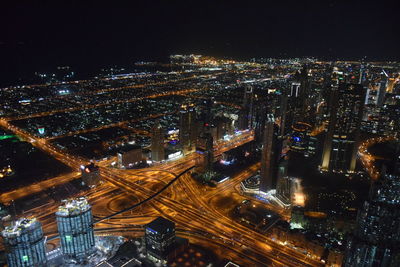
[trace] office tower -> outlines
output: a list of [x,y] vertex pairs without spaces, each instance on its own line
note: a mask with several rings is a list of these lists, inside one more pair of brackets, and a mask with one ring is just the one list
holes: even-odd
[[368,200],[364,204],[357,217],[356,229],[352,237],[350,238],[346,249],[344,267],[369,267],[378,266],[383,267],[400,266],[400,169],[399,158],[400,154],[397,154],[397,163],[388,171],[382,170],[381,179],[372,183]]
[[244,98],[241,110],[239,112],[238,125],[238,129],[241,130],[245,130],[251,128],[253,128],[254,119],[253,108],[253,97],[254,99],[253,89],[250,85],[246,85],[244,89]]
[[137,145],[128,145],[130,146],[125,146],[119,149],[117,153],[117,163],[119,168],[125,168],[138,165],[139,164],[143,161],[143,156],[142,147]]
[[90,256],[95,251],[95,244],[93,226],[93,219],[91,207],[85,198],[81,198],[68,200],[64,200],[62,205],[58,209],[56,216],[58,230],[60,237],[61,248],[65,261],[69,263],[82,263],[86,261],[88,256]]
[[253,111],[254,112],[253,108],[254,95],[253,88],[251,85],[247,84],[245,87],[244,101],[243,104],[244,108],[247,112],[248,120],[248,128],[253,129],[254,117]]
[[349,84],[343,83],[332,87],[331,95],[330,116],[328,130],[326,134],[322,156],[321,171],[346,172],[350,173],[354,172],[356,164],[356,154],[360,131],[360,127],[363,111],[365,92],[361,84]]
[[155,161],[161,161],[165,159],[164,140],[164,134],[163,129],[161,126],[160,122],[157,120],[153,128],[152,129],[151,148],[151,152],[152,160]]
[[205,170],[207,171],[211,171],[213,170],[214,156],[213,139],[213,135],[212,137],[211,133],[206,133],[204,134],[205,142]]
[[289,96],[290,108],[292,111],[293,122],[299,121],[303,121],[307,115],[307,113],[309,106],[309,90],[310,84],[308,76],[308,69],[304,66],[301,71],[297,72],[295,75],[295,80],[290,84],[290,88],[288,96]]
[[196,123],[195,124],[196,117],[196,113],[193,105],[184,105],[181,107],[180,114],[180,121],[179,136],[179,140],[182,150],[183,154],[185,155],[192,151],[194,149],[195,145],[196,127],[195,129]]
[[287,128],[287,121],[288,103],[288,96],[285,89],[283,91],[280,98],[280,136],[282,137],[286,135],[287,131],[286,126]]
[[273,114],[267,114],[263,136],[262,151],[260,178],[260,191],[265,192],[275,188],[276,184],[277,174],[277,168],[279,153],[277,136],[277,132],[275,126],[275,120]]
[[300,89],[301,83],[297,82],[292,82],[291,85],[290,90],[290,94],[288,95],[292,98],[296,98],[300,96]]
[[310,134],[312,129],[312,127],[310,124],[302,122],[297,122],[292,125],[291,144],[290,146],[293,151],[301,152],[305,153],[308,147]]
[[45,244],[41,223],[34,218],[20,218],[10,226],[6,227],[2,232],[3,240],[7,256],[7,262],[9,267],[29,267],[46,266],[47,261],[46,257]]
[[383,107],[382,106],[384,103],[386,94],[386,90],[388,86],[388,77],[387,73],[383,70],[382,69],[381,80],[379,84],[379,87],[375,104],[379,107]]
[[261,144],[262,143],[263,133],[265,124],[266,112],[267,108],[265,102],[261,100],[258,100],[254,105],[254,128],[255,140],[257,144]]
[[175,230],[175,223],[166,219],[162,217],[159,217],[154,220],[145,226],[145,239],[147,254],[150,259],[157,261],[165,262],[168,258],[169,254],[174,250],[176,241]]
[[359,77],[359,82],[357,83],[362,84],[363,84],[364,80],[364,65],[361,64],[360,66]]
[[280,161],[278,169],[278,173],[276,191],[276,196],[280,201],[286,205],[290,205],[291,201],[291,180],[287,175],[288,165],[288,161],[286,158],[282,158]]

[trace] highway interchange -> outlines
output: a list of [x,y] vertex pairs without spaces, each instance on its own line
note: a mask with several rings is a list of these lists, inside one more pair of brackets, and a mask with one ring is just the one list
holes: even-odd
[[[201,185],[191,178],[190,173],[185,173],[165,190],[141,206],[96,224],[96,231],[100,234],[111,233],[135,236],[143,235],[142,226],[158,216],[162,216],[173,221],[177,224],[177,233],[195,243],[215,250],[218,254],[230,259],[244,266],[324,266],[321,262],[270,239],[263,235],[233,220],[228,213],[231,207],[224,209],[219,209],[212,204],[224,196],[234,196],[237,202],[244,198],[238,194],[238,184],[244,179],[255,173],[259,167],[258,163],[237,174],[229,180],[212,189]],[[128,206],[151,197],[178,175],[191,167],[195,166],[201,156],[193,153],[178,160],[157,165],[150,168],[138,170],[119,170],[110,166],[110,160],[99,162],[101,177],[104,183],[98,187],[92,189],[85,193],[93,207],[93,212],[97,219],[109,215],[116,211],[122,206]],[[3,197],[2,201],[6,202],[26,195],[27,190],[33,193],[78,178],[77,171],[80,165],[88,163],[88,159],[70,154],[54,146],[47,139],[38,137],[19,128],[10,123],[13,118],[1,118],[0,126],[12,132],[30,143],[35,147],[51,155],[58,160],[71,167],[75,172],[48,180],[39,185],[18,190]],[[50,203],[45,207],[38,207],[27,212],[37,217],[43,223],[45,233],[50,237],[56,234],[54,215],[58,203]],[[219,155],[223,152],[255,139],[252,131],[246,131],[231,140],[218,143],[215,148],[215,156]],[[57,110],[41,114],[32,114],[31,117],[53,114],[64,110]],[[193,90],[173,91],[167,94],[184,94]],[[285,218],[285,212],[278,211]],[[84,106],[76,108],[91,108]],[[153,95],[148,97],[158,97]]]

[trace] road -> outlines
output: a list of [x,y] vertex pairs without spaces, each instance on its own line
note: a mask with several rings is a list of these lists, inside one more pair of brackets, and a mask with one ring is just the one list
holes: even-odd
[[[191,178],[189,174],[184,175],[166,190],[158,195],[143,207],[137,207],[143,217],[134,221],[142,224],[154,218],[154,211],[173,221],[182,229],[190,233],[207,233],[202,236],[205,247],[209,243],[215,243],[228,248],[236,252],[231,254],[232,259],[240,261],[240,255],[246,255],[255,264],[274,264],[278,266],[323,266],[321,262],[307,257],[303,254],[293,249],[271,240],[264,235],[250,229],[232,220],[229,215],[220,211],[211,205],[209,199],[217,197],[220,189],[221,194],[229,195],[236,191],[235,185],[241,180],[252,174],[256,170],[257,166],[252,166],[247,170],[213,191],[207,192]],[[119,170],[100,163],[100,171],[102,179],[132,195],[137,202],[150,197],[167,184],[178,174],[190,167],[195,165],[199,154],[193,153],[177,161],[160,165],[144,170]],[[36,137],[14,126],[3,118],[0,122],[1,126],[26,140],[36,147],[44,151],[73,169],[77,170],[80,165],[88,163],[86,159],[68,154],[53,146],[47,140]],[[228,150],[248,142],[254,139],[254,134],[249,131],[233,137],[231,140],[216,143],[214,154],[219,155]],[[49,233],[55,231],[54,212],[57,206],[55,202],[54,205],[31,212],[40,219],[44,226],[44,232]],[[120,192],[113,187],[107,187],[96,192],[88,193],[89,200],[94,207],[100,203],[104,206],[110,198],[119,196]],[[121,224],[130,224],[134,219],[128,216],[122,216],[118,219]],[[99,223],[98,228],[116,220]]]

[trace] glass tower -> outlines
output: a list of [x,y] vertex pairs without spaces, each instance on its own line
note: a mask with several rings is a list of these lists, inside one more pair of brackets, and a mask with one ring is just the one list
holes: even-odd
[[93,219],[91,207],[85,198],[77,198],[79,199],[64,200],[64,203],[58,209],[56,214],[58,230],[60,237],[61,248],[65,259],[68,262],[76,262],[78,263],[83,262],[94,252],[95,244],[93,226]]
[[34,218],[21,218],[15,222],[10,226],[6,227],[2,232],[3,239],[7,254],[8,267],[18,267],[22,266],[27,267],[46,266],[47,261],[42,227],[39,221]]

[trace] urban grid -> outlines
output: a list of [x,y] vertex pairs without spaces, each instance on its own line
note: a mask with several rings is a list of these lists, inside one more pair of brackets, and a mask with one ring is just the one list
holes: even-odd
[[[14,74],[19,77],[0,84],[0,98],[0,266],[17,267],[49,267],[58,266],[99,267],[160,266],[183,267],[195,266],[238,267],[267,266],[400,267],[400,61],[372,57],[281,55],[263,56],[259,54],[248,57],[219,54],[193,48],[191,53],[168,53],[163,60],[156,56],[130,58],[130,63],[92,68],[86,74],[73,64],[57,64],[48,68],[27,68],[30,74]],[[0,49],[9,49],[5,43],[0,42]],[[25,62],[10,57],[10,61]],[[212,17],[217,25],[222,22]]]

